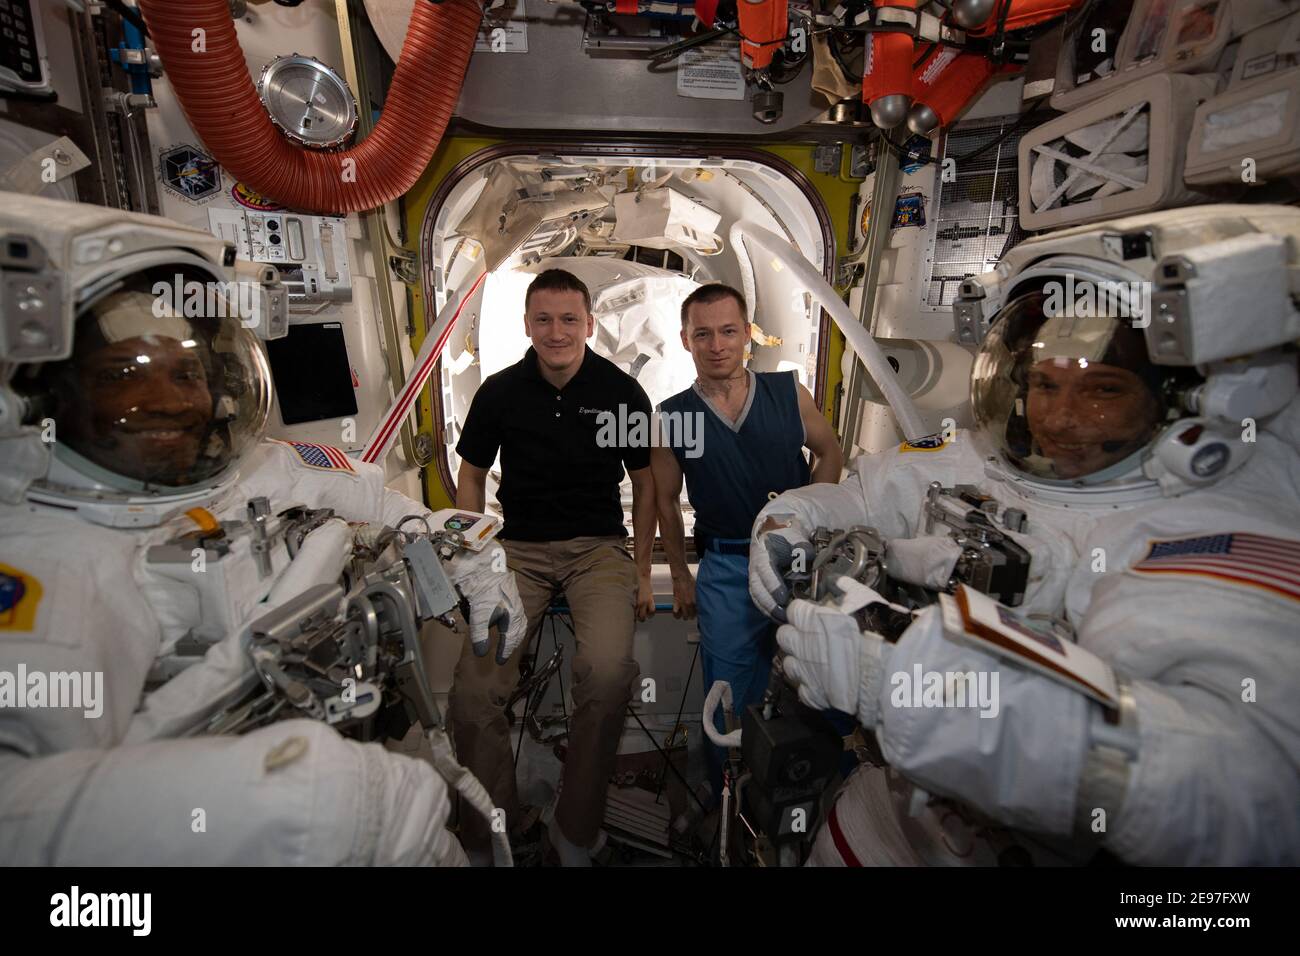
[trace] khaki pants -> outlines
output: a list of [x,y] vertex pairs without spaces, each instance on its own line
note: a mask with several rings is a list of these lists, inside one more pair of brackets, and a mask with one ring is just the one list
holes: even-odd
[[[639,668],[632,655],[637,579],[635,564],[621,537],[581,537],[557,542],[503,541],[528,621],[530,638],[553,599],[563,592],[572,613],[578,647],[572,663],[574,710],[571,714],[561,798],[555,814],[563,836],[581,847],[594,843],[603,814],[606,789],[624,724],[625,712]],[[466,636],[450,694],[450,722],[459,760],[480,780],[510,822],[516,818],[518,807],[513,757],[504,707],[519,678],[519,661],[529,642],[523,642],[504,666],[495,662],[497,638],[494,628],[489,655],[476,657]],[[461,842],[470,850],[489,846],[488,824],[472,812],[462,818]]]

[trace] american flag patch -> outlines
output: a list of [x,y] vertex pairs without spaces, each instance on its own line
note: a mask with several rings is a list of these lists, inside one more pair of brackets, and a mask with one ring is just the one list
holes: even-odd
[[339,449],[329,446],[311,443],[287,441],[280,442],[293,449],[304,463],[310,467],[327,470],[341,470],[349,472],[355,471],[347,455]]
[[1167,541],[1152,542],[1148,554],[1131,569],[1146,574],[1179,574],[1206,577],[1263,589],[1288,599],[1300,601],[1300,541],[1246,533],[1230,533]]

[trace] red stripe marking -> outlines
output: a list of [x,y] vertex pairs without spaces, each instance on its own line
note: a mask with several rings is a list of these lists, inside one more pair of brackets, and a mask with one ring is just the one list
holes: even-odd
[[387,419],[376,444],[363,454],[363,460],[372,462],[378,457],[379,449],[386,447],[393,433],[404,417],[416,395],[427,379],[432,364],[436,362],[463,308],[488,273],[483,272],[473,285],[460,304],[430,353],[415,374],[409,379],[400,396],[399,403]]
[[1247,560],[1292,566],[1300,565],[1300,561],[1297,556],[1286,552],[1265,550],[1251,546],[1233,549],[1232,556],[1238,556]]
[[1247,539],[1233,541],[1233,551],[1239,547],[1252,551],[1273,554],[1286,554],[1293,555],[1300,554],[1300,546],[1295,546],[1277,539],[1265,539],[1249,538]]
[[1300,577],[1278,572],[1269,567],[1251,565],[1245,562],[1234,562],[1222,560],[1204,559],[1194,561],[1181,559],[1155,562],[1150,567],[1136,566],[1140,570],[1185,570],[1191,572],[1204,569],[1212,573],[1217,570],[1228,572],[1234,571],[1253,574],[1272,579],[1283,584],[1290,584],[1300,587]]
[[839,825],[836,811],[838,805],[838,801],[832,807],[828,816],[828,826],[835,846],[847,867],[861,868],[862,865],[851,848]]
[[1265,586],[1300,595],[1300,586],[1290,582],[1270,579],[1247,572],[1234,573],[1230,570],[1219,569],[1204,567],[1172,567],[1168,568],[1146,569],[1140,573],[1165,573],[1198,574],[1213,577],[1221,577],[1228,580],[1253,582]]
[[362,461],[373,462],[378,457],[379,451],[386,446],[393,432],[403,419],[414,397],[423,386],[428,376],[428,369],[436,362],[464,307],[470,300],[478,287],[486,278],[488,272],[484,271],[470,288],[426,359],[414,375],[409,379],[400,396],[399,403],[386,420],[376,441],[362,456]]
[[1255,566],[1272,570],[1292,571],[1299,569],[1294,562],[1280,561],[1275,557],[1269,556],[1245,555],[1233,554],[1171,555],[1167,557],[1156,559],[1149,559],[1141,563],[1155,564],[1206,561],[1217,561],[1250,566]]
[[1234,537],[1256,542],[1267,543],[1288,547],[1300,551],[1300,541],[1293,539],[1286,539],[1252,533],[1237,533]]
[[1203,570],[1153,569],[1140,569],[1141,573],[1156,574],[1180,574],[1197,575],[1236,582],[1270,591],[1293,600],[1300,600],[1300,592],[1286,589],[1253,579],[1240,577]]
[[329,459],[339,468],[350,471],[352,470],[350,462],[345,453],[338,449],[331,446],[323,446]]

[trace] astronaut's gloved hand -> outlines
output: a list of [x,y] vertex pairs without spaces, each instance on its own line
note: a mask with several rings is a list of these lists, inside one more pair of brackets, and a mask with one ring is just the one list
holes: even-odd
[[791,597],[786,576],[798,561],[802,570],[810,569],[814,556],[810,533],[794,514],[771,514],[764,516],[761,512],[750,544],[749,585],[751,597],[761,612],[778,621],[786,621],[786,605]]
[[758,514],[752,527],[749,570],[749,587],[754,604],[768,616],[780,622],[786,622],[785,605],[790,601],[790,591],[785,576],[791,569],[809,571],[816,556],[810,540],[818,527],[840,530],[869,523],[867,506],[855,475],[839,484],[817,483],[788,491],[771,500]]
[[777,630],[777,641],[785,656],[782,666],[785,674],[797,686],[799,699],[811,707],[823,710],[831,708],[856,715],[864,728],[873,728],[879,720],[880,700],[889,648],[878,634],[861,631],[851,613],[878,597],[871,589],[847,577],[840,577],[834,581],[842,596],[832,604],[818,604],[802,599],[793,601],[787,609],[789,622]]
[[489,629],[497,626],[501,636],[496,656],[497,664],[504,664],[526,636],[527,622],[513,572],[508,569],[504,548],[498,542],[492,542],[480,552],[464,551],[452,558],[448,565],[448,575],[470,605],[469,623],[471,640],[475,654],[480,657],[487,654],[489,647]]

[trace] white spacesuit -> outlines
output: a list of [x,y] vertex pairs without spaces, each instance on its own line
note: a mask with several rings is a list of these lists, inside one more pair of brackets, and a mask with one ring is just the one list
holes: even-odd
[[[972,376],[975,428],[859,458],[845,482],[784,493],[759,513],[751,555],[751,594],[758,605],[786,623],[778,632],[786,673],[808,705],[846,710],[876,732],[888,769],[862,768],[850,778],[816,843],[812,864],[994,863],[1000,846],[983,838],[991,823],[1038,836],[1052,849],[1042,859],[1078,859],[1099,846],[1134,864],[1296,864],[1300,859],[1300,399],[1296,398],[1298,212],[1274,207],[1202,207],[1079,229],[1024,243],[967,296],[993,306]],[[946,625],[938,607],[922,609],[894,645],[861,628],[849,614],[876,597],[865,585],[841,579],[838,596],[819,604],[790,599],[785,574],[819,528],[875,527],[888,543],[884,560],[892,577],[939,590],[961,577],[956,541],[925,518],[932,485],[966,488],[968,505],[1030,556],[1019,616],[1047,618],[1114,669],[1121,705],[1109,710],[1065,684],[978,648]],[[1156,279],[1152,328],[1137,307],[1123,320],[1115,303],[1102,316],[1073,314],[1052,299],[1060,284],[1134,275]],[[997,674],[995,714],[954,705],[922,706],[898,692],[908,676],[933,672]],[[1120,240],[1144,235],[1145,250]]]
[[[0,447],[0,860],[7,864],[461,864],[465,854],[447,829],[449,789],[430,763],[346,739],[320,720],[290,719],[238,736],[201,736],[207,722],[260,684],[248,654],[249,624],[316,585],[336,583],[367,524],[394,527],[429,510],[384,486],[383,471],[325,446],[262,439],[270,404],[269,372],[254,334],[237,318],[162,302],[153,290],[155,279],[222,280],[220,242],[153,218],[42,200],[21,200],[0,221],[4,235],[26,248],[20,262],[34,305],[12,315],[28,324],[0,331]],[[524,620],[512,574],[492,571],[496,546],[452,558],[447,573],[469,603],[472,635],[486,652],[488,621],[501,625],[505,655],[523,635]],[[293,544],[257,529],[292,505],[334,511]],[[98,264],[86,249],[113,252]]]

